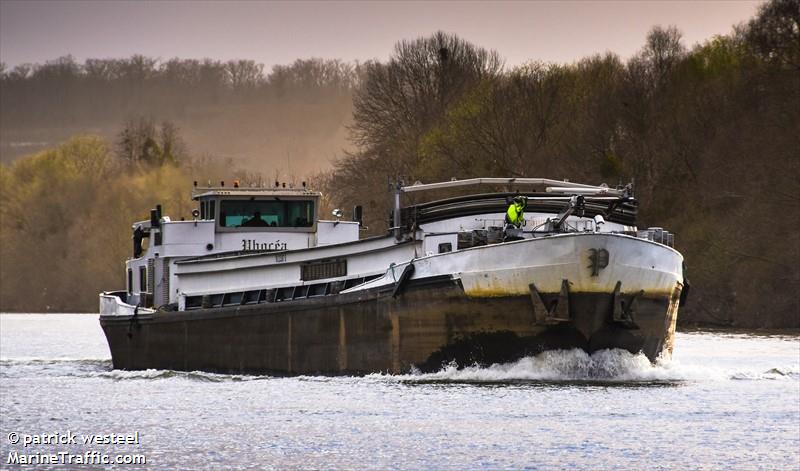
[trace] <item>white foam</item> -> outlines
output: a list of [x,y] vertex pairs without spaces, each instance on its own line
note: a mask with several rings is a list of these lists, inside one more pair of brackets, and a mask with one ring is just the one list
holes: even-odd
[[94,376],[116,380],[143,380],[170,379],[172,378],[204,382],[245,381],[249,381],[272,378],[268,376],[220,374],[197,371],[193,371],[189,372],[172,370],[148,369],[144,370],[115,370],[100,372],[96,372],[91,375]]
[[660,359],[654,364],[643,354],[632,354],[624,350],[604,350],[589,354],[579,349],[548,351],[535,356],[526,357],[512,363],[496,364],[486,367],[475,366],[460,368],[456,364],[447,365],[437,372],[424,374],[417,371],[407,375],[393,376],[397,379],[412,381],[481,382],[544,381],[653,382],[698,381],[723,381],[735,379],[765,380],[799,379],[797,371],[774,368],[767,370],[728,369],[712,365],[683,364],[675,360]]

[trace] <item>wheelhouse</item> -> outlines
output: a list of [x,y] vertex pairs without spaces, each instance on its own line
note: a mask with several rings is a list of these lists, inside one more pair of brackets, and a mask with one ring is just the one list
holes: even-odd
[[193,195],[193,199],[199,201],[200,207],[199,211],[201,220],[215,220],[215,230],[219,232],[257,232],[261,231],[284,232],[315,232],[316,228],[319,194],[306,189],[283,188],[271,190],[233,189],[214,188],[202,190]]

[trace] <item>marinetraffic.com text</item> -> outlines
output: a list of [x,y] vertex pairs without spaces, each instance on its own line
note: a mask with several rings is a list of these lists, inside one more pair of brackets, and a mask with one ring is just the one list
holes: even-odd
[[77,434],[68,430],[63,432],[31,434],[16,432],[10,432],[6,434],[7,443],[18,449],[10,449],[6,457],[5,465],[102,465],[125,464],[147,464],[146,455],[138,453],[109,453],[112,448],[122,446],[135,447],[140,445],[140,438],[138,430],[132,433],[90,434]]

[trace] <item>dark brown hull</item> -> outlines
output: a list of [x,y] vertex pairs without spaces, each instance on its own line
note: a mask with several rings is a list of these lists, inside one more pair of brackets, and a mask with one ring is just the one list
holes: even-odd
[[[625,322],[614,321],[614,295],[610,293],[568,293],[568,320],[542,319],[541,309],[537,316],[532,296],[487,297],[481,298],[467,297],[458,282],[445,277],[409,282],[401,294],[394,298],[392,288],[291,301],[179,312],[161,312],[131,316],[101,316],[100,320],[111,350],[114,368],[131,370],[150,369],[195,370],[225,373],[284,374],[361,374],[375,372],[403,373],[415,366],[424,371],[437,370],[453,360],[462,366],[508,362],[546,350],[579,348],[589,352],[607,348],[623,348],[633,353],[642,352],[653,361],[664,351],[671,352],[680,285],[671,292],[653,296],[646,294],[640,295]],[[548,308],[564,300],[564,293],[544,293],[539,297]]]

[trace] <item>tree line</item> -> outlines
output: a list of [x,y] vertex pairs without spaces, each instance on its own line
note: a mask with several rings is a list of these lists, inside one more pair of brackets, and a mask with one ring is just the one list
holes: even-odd
[[[800,1],[773,0],[761,6],[757,15],[731,32],[687,49],[675,27],[653,27],[639,53],[626,61],[613,54],[596,55],[570,64],[530,63],[506,70],[499,55],[446,32],[398,43],[389,61],[350,65],[339,62],[298,62],[267,75],[255,64],[230,71],[223,63],[183,61],[193,73],[178,74],[179,67],[153,62],[139,81],[133,72],[115,72],[105,78],[107,86],[139,98],[131,105],[160,119],[130,119],[108,139],[82,138],[2,167],[0,309],[94,310],[97,290],[124,284],[121,261],[127,254],[130,221],[147,218],[146,210],[160,200],[171,215],[188,215],[188,182],[194,179],[231,177],[231,166],[191,151],[191,129],[182,121],[170,121],[181,108],[158,108],[159,86],[172,80],[187,80],[183,98],[186,108],[211,103],[291,103],[298,124],[309,118],[309,110],[295,105],[309,98],[308,90],[331,90],[347,102],[348,118],[349,146],[329,171],[320,172],[312,179],[324,192],[326,204],[342,207],[364,204],[366,225],[375,233],[386,230],[389,205],[386,179],[401,176],[426,182],[476,176],[539,176],[613,185],[633,181],[640,204],[640,227],[660,225],[677,234],[676,246],[686,257],[692,289],[689,305],[681,312],[681,321],[752,327],[800,327],[798,298],[793,294],[800,289],[800,235],[791,225],[800,208]],[[36,83],[34,71],[3,71],[0,93],[14,96],[20,110],[26,107],[17,94]],[[257,133],[258,126],[276,126],[282,116],[271,114],[237,121],[243,135]],[[80,165],[94,165],[106,177],[84,182]],[[72,86],[90,77],[85,64],[72,72]],[[36,284],[34,274],[53,264],[46,281]],[[241,167],[240,176],[259,179],[251,167]],[[75,203],[80,201],[80,220],[73,220]],[[316,131],[329,132],[336,117]],[[185,132],[185,141],[177,135],[178,124]],[[39,263],[24,262],[30,253]]]
[[127,116],[157,113],[161,118],[183,118],[195,108],[244,105],[266,105],[285,99],[310,103],[325,99],[330,95],[342,95],[348,98],[358,81],[359,65],[335,60],[312,59],[298,60],[292,64],[275,66],[270,73],[265,74],[263,65],[252,60],[233,60],[225,62],[208,59],[171,59],[164,61],[139,55],[124,59],[88,59],[80,64],[70,55],[40,64],[22,64],[10,69],[0,64],[0,105],[5,121],[3,127],[13,127],[61,125],[70,122],[93,122]]

